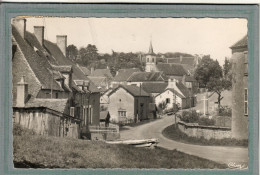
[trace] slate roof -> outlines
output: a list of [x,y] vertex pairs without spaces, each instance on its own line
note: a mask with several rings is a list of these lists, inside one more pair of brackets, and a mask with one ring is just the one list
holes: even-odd
[[149,93],[159,93],[163,92],[168,85],[168,83],[163,83],[165,82],[161,83],[162,82],[156,83],[149,82],[145,82],[141,84],[143,85],[142,86],[143,90]]
[[[91,82],[88,77],[83,74],[85,73],[81,71],[77,65],[73,61],[68,58],[65,57],[57,45],[49,41],[45,40],[44,43],[44,44],[47,49],[53,56],[55,60],[59,65],[63,65],[72,66],[73,73],[72,74],[72,80],[85,80],[90,81],[89,90],[92,92],[99,92],[99,91],[96,86],[95,86],[93,82]],[[79,87],[78,89],[74,83],[73,87],[74,89],[79,90]]]
[[176,85],[182,93],[186,98],[190,96],[190,95],[193,96],[193,95],[189,90],[182,82],[178,82],[177,84],[176,82]]
[[61,72],[71,72],[72,70],[72,66],[69,65],[65,66],[55,65],[51,65],[54,70]]
[[[52,69],[52,68],[49,61],[48,60],[47,56],[49,56],[47,52],[45,50],[40,44],[37,39],[34,35],[28,32],[25,33],[25,40],[23,39],[15,27],[12,27],[12,34],[26,59],[32,70],[37,78],[40,82],[42,87],[42,89],[51,89],[55,90],[64,91],[64,89],[53,79],[49,77],[52,77],[52,73],[48,70]],[[36,83],[34,82],[27,82],[30,84]],[[37,48],[36,50],[34,49]],[[52,88],[51,86],[52,83]]]
[[136,68],[133,68],[129,69],[120,69],[118,70],[118,74],[114,77],[113,81],[119,82],[123,81],[127,81],[128,78],[135,72],[140,72],[140,69]]
[[91,75],[91,76],[98,77],[104,77],[113,78],[112,74],[111,74],[109,69],[95,69]]
[[248,39],[247,35],[245,36],[230,47],[231,49],[243,47],[247,47],[248,45]]
[[67,106],[68,108],[68,99],[44,99],[38,98],[34,98],[30,100],[29,100],[25,107],[46,107],[53,110],[63,113],[64,113],[64,112],[66,108]]
[[168,79],[164,76],[163,72],[135,72],[128,78],[127,82],[141,82],[158,81],[165,81]]
[[180,76],[187,75],[187,73],[183,66],[180,64],[171,64],[163,63],[159,63],[158,65],[157,63],[157,68],[159,71],[163,71],[164,74],[168,76],[172,75],[176,76]]
[[119,86],[111,91],[108,95],[109,96],[113,94],[115,92],[120,88],[123,88],[124,89],[133,96],[136,97],[149,97],[150,95],[145,91],[141,88],[137,86],[133,85],[119,85]]

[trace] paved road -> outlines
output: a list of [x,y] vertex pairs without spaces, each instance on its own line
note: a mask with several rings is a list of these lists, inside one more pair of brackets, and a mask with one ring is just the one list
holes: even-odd
[[215,161],[221,163],[229,164],[231,162],[238,164],[248,165],[248,148],[233,147],[211,146],[202,146],[198,145],[186,144],[178,142],[165,138],[162,134],[163,129],[168,126],[174,124],[174,118],[170,116],[166,116],[161,119],[155,120],[155,121],[138,126],[134,127],[127,127],[127,129],[120,131],[121,139],[139,139],[158,138],[159,142],[158,146],[171,150],[176,149],[182,152]]

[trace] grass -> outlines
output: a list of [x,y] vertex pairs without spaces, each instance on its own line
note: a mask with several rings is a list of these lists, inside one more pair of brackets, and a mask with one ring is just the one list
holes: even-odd
[[173,124],[164,129],[162,133],[164,136],[170,139],[181,142],[186,143],[199,145],[203,145],[220,146],[233,146],[248,147],[248,140],[239,140],[230,138],[218,139],[212,139],[208,140],[202,137],[201,138],[191,137],[186,134],[182,132],[177,128],[176,129],[175,124]]
[[153,149],[145,148],[138,148],[127,145],[113,145],[107,144],[101,141],[91,141],[68,138],[49,137],[37,135],[33,132],[27,129],[24,129],[17,125],[14,125],[14,132],[13,130],[14,138],[14,164],[16,168],[92,168],[179,168],[190,169],[194,168],[207,169],[212,169],[216,168],[221,169],[227,168],[227,166],[223,164],[219,164],[215,162],[180,152],[176,150],[168,150],[158,147]]

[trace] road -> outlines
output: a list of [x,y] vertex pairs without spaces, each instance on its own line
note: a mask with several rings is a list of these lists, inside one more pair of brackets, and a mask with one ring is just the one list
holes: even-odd
[[212,146],[204,146],[188,144],[178,142],[168,139],[162,135],[163,129],[170,125],[174,124],[174,118],[171,116],[165,116],[162,118],[139,126],[133,127],[126,127],[125,130],[120,131],[120,135],[122,140],[129,139],[139,139],[158,138],[159,142],[158,146],[171,150],[176,149],[179,151],[189,154],[197,156],[217,162],[221,163],[230,164],[228,163],[242,164],[246,166],[248,165],[248,148],[234,147]]

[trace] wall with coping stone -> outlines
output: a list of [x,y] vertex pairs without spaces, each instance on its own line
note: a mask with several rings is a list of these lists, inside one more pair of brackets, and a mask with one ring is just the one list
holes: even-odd
[[208,140],[211,139],[218,139],[231,138],[231,128],[227,127],[209,126],[205,126],[199,125],[196,123],[186,123],[182,121],[180,121],[179,120],[178,125],[179,130],[191,137],[196,137],[198,138],[203,137]]

